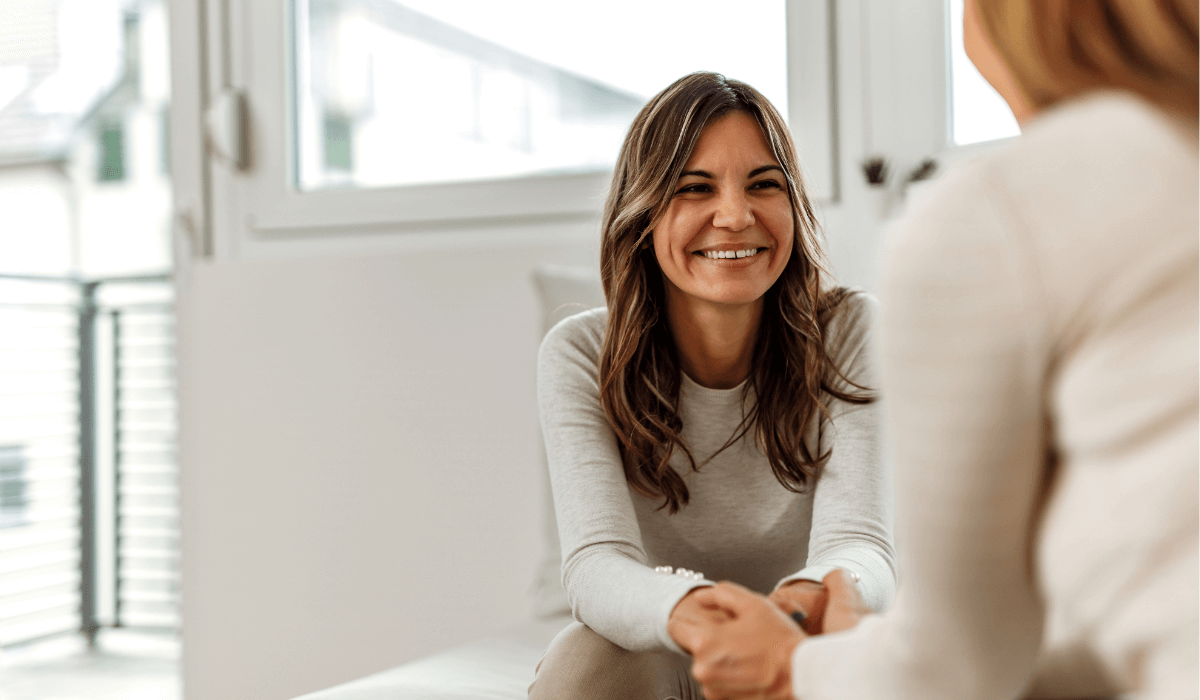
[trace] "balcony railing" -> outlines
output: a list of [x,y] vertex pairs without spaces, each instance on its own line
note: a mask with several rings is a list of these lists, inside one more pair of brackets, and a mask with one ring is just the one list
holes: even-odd
[[0,647],[67,632],[81,632],[92,642],[101,626],[177,628],[179,623],[178,500],[175,444],[174,323],[172,287],[166,275],[83,280],[67,278],[0,275]]

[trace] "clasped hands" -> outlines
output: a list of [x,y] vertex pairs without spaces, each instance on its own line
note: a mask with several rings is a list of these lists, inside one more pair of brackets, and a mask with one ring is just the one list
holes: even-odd
[[[668,623],[668,632],[680,647],[693,656],[693,675],[702,684],[706,700],[792,700],[791,657],[796,647],[810,636],[853,628],[863,616],[869,613],[849,575],[836,568],[819,583],[807,581],[795,581],[764,597],[735,583],[721,582],[717,586],[694,589],[677,604]],[[800,611],[807,615],[802,628],[789,615]]]

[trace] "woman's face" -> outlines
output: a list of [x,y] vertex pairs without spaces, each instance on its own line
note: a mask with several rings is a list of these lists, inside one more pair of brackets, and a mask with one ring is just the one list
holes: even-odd
[[701,305],[718,306],[756,304],[781,274],[793,252],[794,224],[784,174],[754,116],[743,112],[731,112],[706,126],[673,192],[669,206],[653,230],[653,248],[664,278],[670,308]]

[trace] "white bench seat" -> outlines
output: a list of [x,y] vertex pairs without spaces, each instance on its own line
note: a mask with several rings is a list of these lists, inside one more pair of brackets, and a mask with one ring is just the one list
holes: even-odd
[[501,634],[474,642],[347,683],[303,696],[295,700],[525,700],[537,664],[554,636],[572,621],[568,616],[530,623]]

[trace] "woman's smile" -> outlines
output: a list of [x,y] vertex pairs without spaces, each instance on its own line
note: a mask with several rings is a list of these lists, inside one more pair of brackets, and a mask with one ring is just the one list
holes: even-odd
[[700,250],[693,253],[694,255],[698,255],[711,260],[724,260],[733,261],[756,256],[759,252],[767,250],[765,247],[744,247],[737,249],[724,249]]

